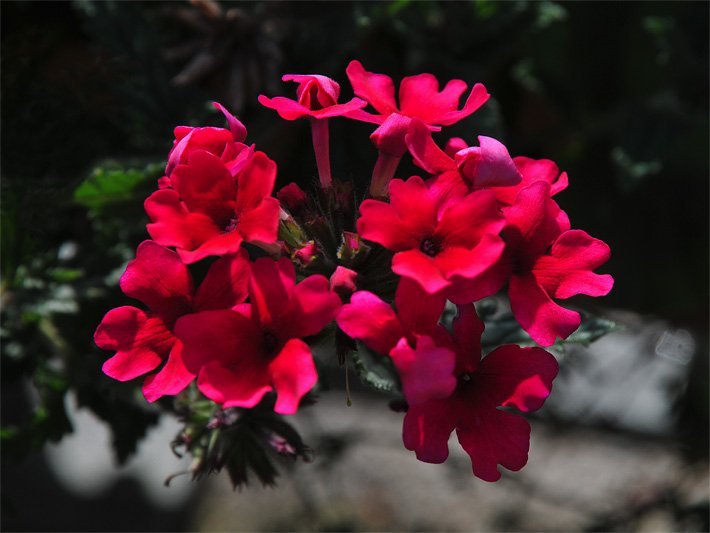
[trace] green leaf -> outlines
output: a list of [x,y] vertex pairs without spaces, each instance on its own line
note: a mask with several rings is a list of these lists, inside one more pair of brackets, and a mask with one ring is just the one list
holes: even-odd
[[380,355],[371,350],[361,342],[357,341],[357,350],[352,355],[354,364],[362,383],[377,390],[388,392],[402,393],[399,378],[393,363],[390,358]]
[[610,320],[587,313],[582,313],[582,322],[579,328],[566,339],[562,344],[575,343],[587,345],[594,341],[611,332],[621,330],[622,326]]
[[162,165],[152,163],[141,169],[137,168],[128,168],[114,167],[110,164],[94,168],[89,177],[74,190],[74,200],[93,211],[98,212],[106,205],[132,199],[136,188],[149,179],[158,177],[162,170]]

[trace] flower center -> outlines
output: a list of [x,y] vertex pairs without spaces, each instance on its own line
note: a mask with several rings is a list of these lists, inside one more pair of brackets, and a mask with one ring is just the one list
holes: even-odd
[[236,230],[238,223],[236,216],[231,218],[230,217],[228,224],[224,227],[224,231],[228,233],[233,231]]
[[280,343],[279,339],[275,335],[269,331],[265,331],[263,335],[262,344],[263,350],[269,357],[273,357],[277,354]]
[[425,254],[431,257],[436,256],[441,250],[441,245],[436,241],[432,238],[426,238],[421,242],[420,246],[420,250]]

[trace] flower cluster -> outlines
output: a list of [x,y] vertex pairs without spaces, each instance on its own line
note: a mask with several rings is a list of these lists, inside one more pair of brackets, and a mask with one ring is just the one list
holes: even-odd
[[[287,120],[309,119],[319,180],[311,195],[292,182],[274,194],[278,166],[266,154],[245,143],[248,130],[219,103],[229,128],[178,126],[163,178],[145,203],[151,240],[142,242],[120,281],[123,293],[144,303],[145,309],[126,306],[109,311],[95,332],[96,345],[116,353],[103,364],[105,374],[122,382],[146,375],[142,390],[148,401],[180,393],[193,383],[202,394],[222,408],[252,409],[269,399],[274,413],[292,415],[319,379],[311,348],[315,335],[338,329],[332,354],[341,356],[355,346],[391,363],[406,412],[403,423],[403,444],[424,462],[441,463],[448,457],[448,439],[453,430],[471,459],[474,475],[489,482],[499,479],[498,465],[517,471],[527,463],[530,426],[520,414],[538,410],[549,395],[559,364],[544,348],[565,339],[580,326],[580,314],[556,302],[576,295],[603,296],[612,289],[612,277],[593,272],[610,258],[608,245],[575,228],[552,197],[567,187],[569,178],[551,161],[511,156],[501,141],[481,135],[473,147],[460,138],[450,138],[441,149],[432,135],[474,113],[490,97],[483,85],[477,83],[459,105],[469,86],[461,80],[451,80],[442,88],[431,73],[403,78],[396,100],[394,81],[386,75],[369,72],[356,60],[346,69],[355,97],[341,104],[339,84],[322,75],[287,75],[282,80],[297,83],[296,99],[260,96],[258,101]],[[354,206],[352,184],[333,179],[329,154],[329,120],[337,117],[376,124],[370,138],[377,152],[367,197]],[[514,318],[538,346],[502,345],[485,354],[480,343],[484,327],[473,303],[506,290]],[[400,161],[407,153],[423,175],[395,179]],[[196,290],[193,278],[197,262],[208,267]],[[457,309],[454,321],[444,321],[446,307]]]

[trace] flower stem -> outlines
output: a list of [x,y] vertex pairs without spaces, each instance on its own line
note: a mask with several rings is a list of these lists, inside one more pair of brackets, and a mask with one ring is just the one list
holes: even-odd
[[329,150],[329,130],[328,119],[321,119],[311,118],[311,122],[312,138],[320,182],[322,189],[331,189],[332,183]]
[[371,196],[376,199],[381,198],[387,198],[388,185],[393,177],[402,156],[393,155],[380,151],[373,172],[369,191]]

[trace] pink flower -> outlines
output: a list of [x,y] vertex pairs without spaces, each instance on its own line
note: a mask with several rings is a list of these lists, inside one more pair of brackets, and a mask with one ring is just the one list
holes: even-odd
[[448,456],[448,442],[450,434],[455,430],[460,443],[471,459],[474,475],[486,481],[497,481],[500,477],[499,464],[510,470],[518,471],[527,463],[530,429],[528,422],[519,415],[498,409],[498,407],[513,407],[522,412],[531,412],[540,408],[550,393],[553,380],[558,371],[558,365],[553,356],[540,348],[522,348],[512,345],[500,346],[481,360],[480,337],[484,326],[476,315],[473,304],[459,308],[459,316],[454,320],[453,335],[456,347],[456,370],[457,386],[449,397],[409,406],[403,425],[403,440],[406,448],[415,452],[419,460],[431,463],[443,463]]
[[150,403],[164,395],[179,394],[196,376],[185,367],[182,354],[183,346],[173,333],[174,324],[180,316],[212,309],[229,308],[246,300],[249,265],[244,253],[219,259],[212,266],[197,292],[193,294],[193,282],[188,270],[175,253],[151,241],[145,241],[138,246],[135,260],[130,262],[120,281],[121,288],[127,296],[140,300],[148,307],[149,312],[130,306],[119,307],[108,312],[95,332],[94,341],[100,348],[117,352],[103,364],[103,372],[116,380],[127,381],[153,371],[163,365],[159,371],[148,376],[143,383],[143,394]]
[[299,84],[296,92],[298,101],[282,97],[269,98],[263,95],[258,96],[258,101],[266,107],[276,110],[284,120],[294,120],[306,116],[321,119],[344,115],[355,110],[365,107],[368,103],[358,98],[353,98],[349,102],[342,104],[337,103],[340,91],[340,85],[330,78],[320,75],[283,75],[282,81],[293,81]]
[[280,207],[277,199],[270,197],[276,177],[276,164],[261,151],[251,155],[234,177],[225,164],[216,156],[204,150],[195,150],[189,156],[188,163],[177,165],[171,176],[172,188],[162,189],[155,192],[145,201],[145,208],[152,222],[146,226],[152,238],[161,245],[176,247],[181,260],[188,264],[209,256],[233,253],[240,249],[242,241],[272,243],[276,241]]
[[343,266],[338,265],[329,280],[331,289],[343,298],[348,298],[353,292],[357,290],[357,272]]
[[504,209],[507,221],[504,236],[506,243],[506,254],[501,267],[509,269],[510,277],[508,292],[514,317],[537,343],[543,346],[551,346],[558,337],[564,339],[577,329],[580,323],[580,314],[564,308],[553,302],[552,298],[564,299],[579,294],[602,296],[608,294],[614,284],[611,275],[598,275],[592,271],[606,262],[610,256],[610,249],[603,241],[593,238],[582,230],[570,230],[570,224],[566,215],[550,197],[551,187],[547,181],[537,181],[520,191],[514,204]]
[[219,103],[213,101],[213,105],[223,113],[228,122],[230,129],[211,127],[201,127],[177,126],[174,131],[175,138],[174,145],[170,152],[165,174],[169,177],[176,165],[187,163],[190,153],[195,150],[204,150],[226,161],[233,159],[245,148],[244,142],[247,132],[245,126]]
[[475,112],[490,96],[482,84],[475,84],[462,109],[458,109],[460,98],[467,88],[467,84],[461,80],[452,80],[447,83],[443,90],[439,91],[439,83],[433,75],[426,73],[403,78],[400,84],[399,95],[399,108],[394,96],[394,83],[389,76],[366,71],[359,61],[353,59],[347,67],[346,72],[356,95],[367,101],[379,114],[373,114],[360,110],[351,111],[347,116],[353,119],[374,123],[379,125],[371,137],[379,152],[370,187],[370,194],[375,198],[385,197],[388,183],[392,178],[401,158],[406,151],[405,137],[412,119],[418,119],[434,130],[457,122]]
[[551,160],[543,159],[537,160],[522,156],[518,156],[513,159],[515,166],[522,176],[522,180],[516,185],[508,187],[502,187],[498,188],[494,191],[500,203],[506,205],[513,205],[518,194],[522,189],[537,181],[542,181],[550,184],[550,196],[554,196],[568,187],[568,177],[566,172],[560,173],[558,166]]
[[494,195],[488,191],[477,191],[462,197],[452,196],[445,198],[430,189],[421,178],[414,176],[405,182],[393,179],[389,186],[390,203],[374,200],[365,200],[360,207],[361,216],[357,222],[357,230],[363,238],[376,242],[395,253],[391,268],[396,274],[415,280],[430,294],[455,286],[458,279],[472,280],[497,261],[503,251],[504,245],[498,234],[504,225],[504,220],[498,208]]
[[253,262],[249,290],[250,303],[237,306],[229,310],[219,310],[186,316],[178,320],[175,328],[176,334],[184,344],[184,357],[187,368],[198,374],[198,387],[208,398],[226,407],[254,407],[267,392],[275,391],[277,396],[274,411],[283,414],[292,414],[297,411],[300,400],[316,383],[317,375],[310,348],[302,339],[320,332],[334,317],[341,304],[339,297],[329,289],[329,282],[324,276],[314,275],[297,284],[293,264],[285,257],[276,262],[266,257]]
[[262,95],[257,98],[262,105],[276,110],[283,119],[293,120],[306,116],[311,119],[312,138],[320,182],[323,189],[329,189],[332,184],[329,153],[329,132],[328,119],[333,117],[346,115],[365,106],[367,103],[357,97],[344,104],[337,104],[340,91],[338,83],[327,77],[319,75],[284,75],[282,81],[293,81],[299,84],[297,91],[298,102],[281,96],[270,99]]
[[479,83],[474,86],[461,109],[458,109],[460,98],[467,88],[466,82],[459,80],[452,80],[447,83],[443,90],[439,91],[439,81],[431,74],[426,73],[402,78],[399,90],[399,107],[395,101],[393,80],[388,76],[366,71],[359,61],[353,59],[347,67],[346,72],[356,95],[364,99],[376,110],[378,114],[372,114],[362,111],[357,111],[349,115],[351,118],[381,124],[394,113],[411,118],[417,118],[426,124],[432,126],[444,126],[453,124],[470,115],[486,102],[490,96],[483,85]]
[[444,296],[427,294],[415,283],[403,277],[398,286],[395,297],[396,314],[391,306],[372,293],[363,290],[353,294],[349,303],[342,307],[336,319],[339,327],[350,337],[361,341],[369,348],[383,355],[390,355],[400,376],[404,396],[409,404],[417,404],[435,398],[448,397],[457,385],[453,374],[455,355],[449,346],[441,345],[440,340],[448,341],[447,332],[438,322],[445,305]]
[[450,156],[435,144],[430,131],[424,123],[413,119],[406,136],[406,143],[415,163],[431,174],[437,177],[437,181],[446,183],[448,187],[463,188],[463,192],[486,187],[503,187],[507,189],[519,183],[522,178],[504,145],[491,137],[478,136],[480,147],[466,147],[456,151],[454,155]]

